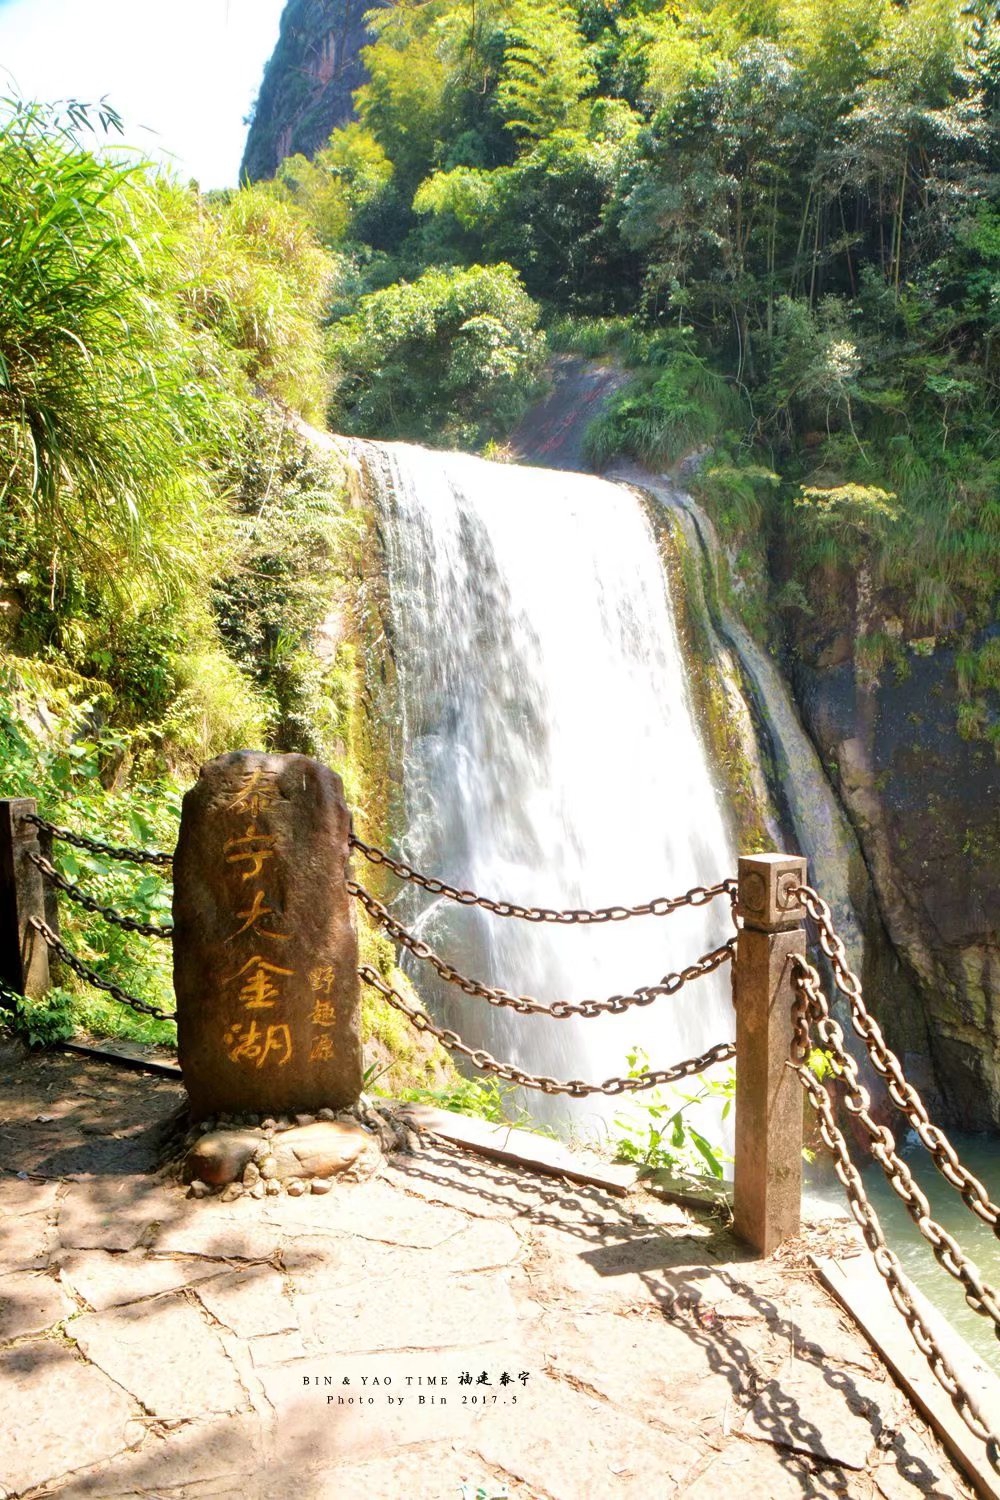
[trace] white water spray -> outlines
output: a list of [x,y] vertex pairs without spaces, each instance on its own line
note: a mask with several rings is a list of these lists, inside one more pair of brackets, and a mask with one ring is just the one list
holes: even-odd
[[[380,444],[394,648],[404,718],[405,858],[418,868],[497,899],[554,907],[630,905],[735,874],[736,859],[696,724],[665,578],[649,522],[633,491],[592,477],[489,463],[469,456]],[[601,998],[652,983],[727,939],[733,932],[726,899],[670,915],[588,927],[537,926],[407,892],[405,917],[427,941],[466,974],[543,1000]],[[728,967],[644,1008],[590,1020],[519,1016],[440,984],[425,964],[410,970],[433,1011],[466,1039],[529,1071],[596,1082],[626,1071],[629,1049],[640,1046],[662,1068],[734,1036]],[[623,1105],[597,1097],[571,1108],[577,1129],[594,1128]],[[534,1092],[525,1102],[536,1118],[567,1119]]]

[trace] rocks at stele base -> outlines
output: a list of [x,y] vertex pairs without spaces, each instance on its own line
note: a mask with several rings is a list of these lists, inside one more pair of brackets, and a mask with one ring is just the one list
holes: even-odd
[[385,1105],[376,1108],[363,1098],[354,1110],[336,1112],[331,1108],[321,1108],[316,1115],[277,1116],[225,1115],[208,1118],[194,1128],[183,1159],[180,1178],[189,1185],[189,1196],[198,1199],[219,1195],[227,1203],[245,1195],[260,1199],[285,1193],[292,1197],[328,1192],[336,1180],[363,1181],[376,1173],[386,1152],[414,1149],[417,1139],[412,1129]]

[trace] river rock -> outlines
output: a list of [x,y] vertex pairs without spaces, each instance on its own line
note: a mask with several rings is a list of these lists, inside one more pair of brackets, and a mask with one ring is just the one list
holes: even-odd
[[186,794],[174,867],[174,980],[177,999],[179,1057],[194,1117],[253,1113],[278,1118],[354,1103],[362,1087],[356,935],[346,881],[350,820],[339,777],[308,756],[238,752],[224,755],[202,767],[197,785]]
[[188,1151],[183,1175],[186,1181],[193,1182],[197,1180],[214,1187],[222,1186],[238,1180],[242,1177],[260,1142],[259,1133],[249,1131],[221,1130],[202,1135]]
[[274,1159],[277,1165],[277,1175],[285,1181],[295,1178],[327,1179],[350,1172],[354,1175],[365,1174],[377,1164],[380,1156],[371,1135],[358,1125],[318,1121],[313,1124],[285,1132],[273,1144]]

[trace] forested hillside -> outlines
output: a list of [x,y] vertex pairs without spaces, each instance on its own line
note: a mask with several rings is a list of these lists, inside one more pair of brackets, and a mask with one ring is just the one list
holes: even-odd
[[[342,428],[423,436],[437,415],[442,440],[450,440],[450,412],[435,410],[456,379],[440,349],[419,384],[421,418],[394,404],[391,418],[370,388],[392,382],[438,317],[433,288],[473,265],[514,267],[529,295],[545,306],[553,342],[620,357],[643,372],[591,439],[597,462],[623,450],[659,464],[703,442],[717,445],[712,479],[724,525],[755,537],[763,513],[800,538],[794,576],[784,579],[779,606],[798,629],[816,602],[832,607],[842,594],[834,576],[864,543],[874,586],[900,591],[906,628],[927,633],[988,623],[994,602],[1000,535],[994,426],[1000,222],[995,175],[999,31],[988,8],[925,0],[909,4],[725,3],[693,5],[514,3],[488,6],[429,0],[370,13],[375,40],[361,52],[368,78],[355,95],[357,117],[312,158],[287,157],[277,179],[341,261],[342,291],[332,338],[341,377],[330,415]],[[996,738],[994,649],[969,648],[962,670],[964,732]],[[509,326],[512,311],[475,305],[463,335],[485,359],[491,334],[479,319]],[[874,616],[862,622],[865,660],[878,670],[896,649]],[[384,323],[377,372],[365,366],[366,321]],[[386,298],[384,288],[402,280],[409,290]]]
[[923,1053],[933,1043],[955,1107],[980,1120],[975,1100],[997,1095],[1000,1060],[982,1061],[1000,976],[996,944],[1000,879],[1000,623],[1000,458],[997,427],[1000,206],[998,119],[1000,32],[993,6],[942,1],[703,0],[699,3],[407,0],[371,13],[355,114],[312,159],[293,154],[277,168],[276,187],[306,212],[340,268],[330,332],[335,384],[329,421],[343,431],[479,446],[513,420],[538,365],[529,298],[539,307],[549,346],[627,365],[633,377],[589,432],[590,461],[602,468],[627,455],[656,470],[701,452],[693,489],[718,526],[729,566],[722,587],[756,637],[781,659],[805,722],[859,834],[886,927],[927,1007],[898,1045]]

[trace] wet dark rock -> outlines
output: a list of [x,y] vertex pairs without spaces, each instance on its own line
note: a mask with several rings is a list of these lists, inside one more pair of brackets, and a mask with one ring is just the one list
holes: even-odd
[[876,685],[858,685],[852,665],[799,667],[794,680],[807,726],[820,748],[860,838],[878,901],[879,912],[910,986],[910,1003],[878,1003],[887,993],[886,976],[864,975],[870,1002],[907,1071],[928,1076],[930,1107],[967,1129],[995,1128],[1000,1121],[1000,1053],[996,1042],[1000,989],[1000,769],[992,745],[960,737],[953,650],[902,644],[904,671],[885,666]]

